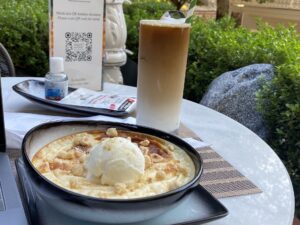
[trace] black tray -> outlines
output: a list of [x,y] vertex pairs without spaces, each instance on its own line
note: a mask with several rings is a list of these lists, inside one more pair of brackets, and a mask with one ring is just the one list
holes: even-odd
[[[80,106],[69,105],[56,102],[51,100],[47,100],[44,96],[45,90],[44,82],[36,80],[26,80],[17,84],[12,87],[14,91],[24,97],[33,102],[41,105],[42,106],[52,110],[70,113],[78,115],[87,116],[100,115],[104,115],[118,117],[123,117],[129,115],[129,112],[125,111],[118,111],[100,108],[96,108]],[[75,88],[70,88],[69,86],[68,91],[70,93],[76,90]]]
[[[143,222],[131,224],[132,225],[171,225],[200,224],[219,219],[228,215],[227,209],[205,189],[199,185],[192,194],[177,207],[156,218]],[[28,178],[22,157],[16,160],[16,166],[23,194],[26,212],[31,225],[46,225],[50,224],[69,225],[96,225],[93,223],[85,223],[72,218],[68,218],[57,211],[51,212],[51,210],[47,210],[47,216],[39,216],[39,210],[40,206],[36,208],[37,197],[32,189],[29,176]]]

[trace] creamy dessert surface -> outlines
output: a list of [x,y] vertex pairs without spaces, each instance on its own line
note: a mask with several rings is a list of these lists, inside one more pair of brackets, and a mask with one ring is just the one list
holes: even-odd
[[[153,136],[129,131],[117,130],[114,127],[107,130],[97,130],[78,133],[66,136],[56,140],[46,145],[35,154],[32,160],[33,165],[41,172],[41,174],[54,183],[69,190],[88,196],[103,198],[120,199],[137,198],[151,196],[167,192],[175,189],[189,182],[195,176],[195,168],[191,159],[186,152],[174,145],[168,142]],[[97,176],[91,172],[91,167],[96,161],[90,157],[96,157],[93,151],[108,142],[121,141],[123,144],[124,138],[133,143],[142,154],[134,160],[142,160],[143,165],[138,161],[131,163],[138,166],[138,172],[128,180],[120,178],[122,182],[115,180],[103,179],[104,173]],[[124,175],[121,168],[120,174]],[[109,154],[110,149],[106,149]]]

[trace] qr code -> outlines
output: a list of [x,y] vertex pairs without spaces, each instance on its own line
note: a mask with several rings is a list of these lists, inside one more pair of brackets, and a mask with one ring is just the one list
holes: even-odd
[[92,61],[92,33],[90,32],[66,32],[65,35],[65,51],[66,55],[65,60],[68,62]]

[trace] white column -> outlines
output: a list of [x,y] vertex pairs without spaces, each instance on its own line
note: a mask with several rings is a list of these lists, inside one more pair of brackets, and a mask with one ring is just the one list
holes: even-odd
[[106,9],[105,32],[105,46],[104,50],[103,73],[103,78],[104,82],[123,83],[122,75],[120,70],[120,66],[125,65],[127,57],[125,51],[125,45],[127,36],[127,32],[125,20],[123,10],[122,3],[123,5],[124,0],[106,0]]

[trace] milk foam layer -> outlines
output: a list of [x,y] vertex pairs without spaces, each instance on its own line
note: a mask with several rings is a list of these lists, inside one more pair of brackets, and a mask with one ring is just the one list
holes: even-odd
[[158,26],[167,27],[185,28],[190,28],[191,26],[190,24],[186,23],[180,23],[182,22],[175,20],[177,19],[169,20],[166,19],[162,20],[141,20],[140,23],[142,25]]

